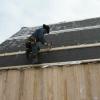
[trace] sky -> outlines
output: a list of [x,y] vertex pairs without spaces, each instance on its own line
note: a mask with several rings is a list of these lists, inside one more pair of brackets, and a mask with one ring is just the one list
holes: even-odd
[[56,23],[64,21],[68,22],[71,21],[80,20],[89,18],[100,17],[100,0],[0,0],[0,43],[4,41],[17,32],[22,28],[20,27],[30,27],[39,26],[45,23],[45,24],[49,24]]

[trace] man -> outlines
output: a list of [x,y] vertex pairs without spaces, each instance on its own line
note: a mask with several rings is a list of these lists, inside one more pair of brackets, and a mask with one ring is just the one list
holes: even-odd
[[47,43],[44,37],[45,34],[49,34],[50,28],[48,25],[43,24],[43,27],[38,29],[27,39],[26,44],[26,55],[28,59],[29,57],[30,52],[32,52],[33,62],[34,63],[38,63],[38,55],[40,48],[39,50],[38,42],[40,42],[44,45],[47,46],[51,46],[51,44]]

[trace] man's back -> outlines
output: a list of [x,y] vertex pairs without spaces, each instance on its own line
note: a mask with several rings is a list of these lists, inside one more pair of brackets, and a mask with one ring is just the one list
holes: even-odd
[[36,38],[36,42],[41,42],[43,44],[45,42],[44,35],[46,33],[45,29],[41,28],[38,29],[31,35]]

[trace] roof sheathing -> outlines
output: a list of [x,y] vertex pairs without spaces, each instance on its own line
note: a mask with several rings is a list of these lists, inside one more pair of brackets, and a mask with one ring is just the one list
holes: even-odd
[[[51,66],[53,63],[53,65],[58,64],[59,67],[59,65],[60,61],[62,65],[65,64],[71,64],[74,62],[79,62],[83,60],[94,59],[99,59],[100,57],[98,54],[100,54],[100,48],[99,44],[98,46],[91,47],[75,48],[74,49],[63,47],[64,46],[76,45],[85,44],[96,44],[96,45],[100,43],[100,18],[95,18],[93,19],[89,19],[81,21],[70,22],[66,23],[67,22],[56,24],[50,25],[51,29],[51,34],[48,36],[46,36],[47,40],[49,40],[50,43],[52,39],[53,47],[49,53],[46,54],[44,53],[39,54],[42,56],[40,57],[40,58],[42,62],[47,64]],[[26,37],[32,34],[33,31],[34,33],[35,28],[39,28],[37,27],[33,28],[23,27],[19,32],[14,35],[2,44],[1,43],[0,49],[0,53],[2,53],[1,55],[7,53],[8,53],[19,52],[18,54],[6,56],[6,55],[1,57],[0,55],[1,63],[0,66],[3,67],[3,64],[4,64],[5,67],[10,66],[21,66],[25,65],[27,66],[31,64],[30,62],[24,62],[22,61],[23,59],[26,61],[24,53],[22,54],[20,54],[21,52],[18,51],[22,51],[25,50],[24,41]],[[64,48],[66,49],[57,50],[55,49],[58,48]],[[94,62],[94,60],[89,61],[92,62]],[[5,65],[4,63],[6,62],[4,61],[7,61]],[[43,48],[46,48],[44,47],[40,46]],[[43,64],[39,64],[40,66]],[[43,56],[44,58],[41,58]],[[47,58],[45,59],[44,59],[45,57]],[[20,64],[21,62],[22,64],[22,65]],[[59,57],[62,56],[61,58]],[[12,61],[14,60],[15,62]],[[38,65],[33,65],[36,66]],[[53,61],[52,59],[53,57]],[[48,62],[47,60],[48,58]],[[18,64],[17,62],[18,60]],[[53,50],[54,49],[56,50]],[[3,60],[3,63],[2,62]]]

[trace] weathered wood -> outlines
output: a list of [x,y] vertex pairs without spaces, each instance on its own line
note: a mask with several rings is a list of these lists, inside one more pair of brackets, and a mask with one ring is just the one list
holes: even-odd
[[23,85],[22,94],[23,94],[21,98],[21,100],[42,100],[42,89],[41,91],[42,87],[42,82],[41,84],[42,80],[41,82],[42,78],[41,69],[40,70],[34,69],[35,70],[27,69],[29,70],[25,70],[24,72],[24,76],[23,79],[24,77],[23,81]]
[[47,68],[36,68],[38,69],[32,68],[22,70],[21,69],[17,70],[11,70],[13,69],[7,70],[0,70],[0,100],[100,100],[100,77],[99,79],[100,73],[100,63],[91,63],[89,64],[85,64],[73,65],[68,67],[68,65],[64,65],[60,67],[56,66],[54,66]]
[[10,69],[7,73],[7,78],[5,82],[6,85],[5,90],[5,99],[3,100],[19,100],[19,96],[20,82],[20,72],[15,70],[11,71]]
[[5,95],[6,89],[6,85],[7,75],[7,71],[0,71],[0,99],[2,100],[6,100]]

